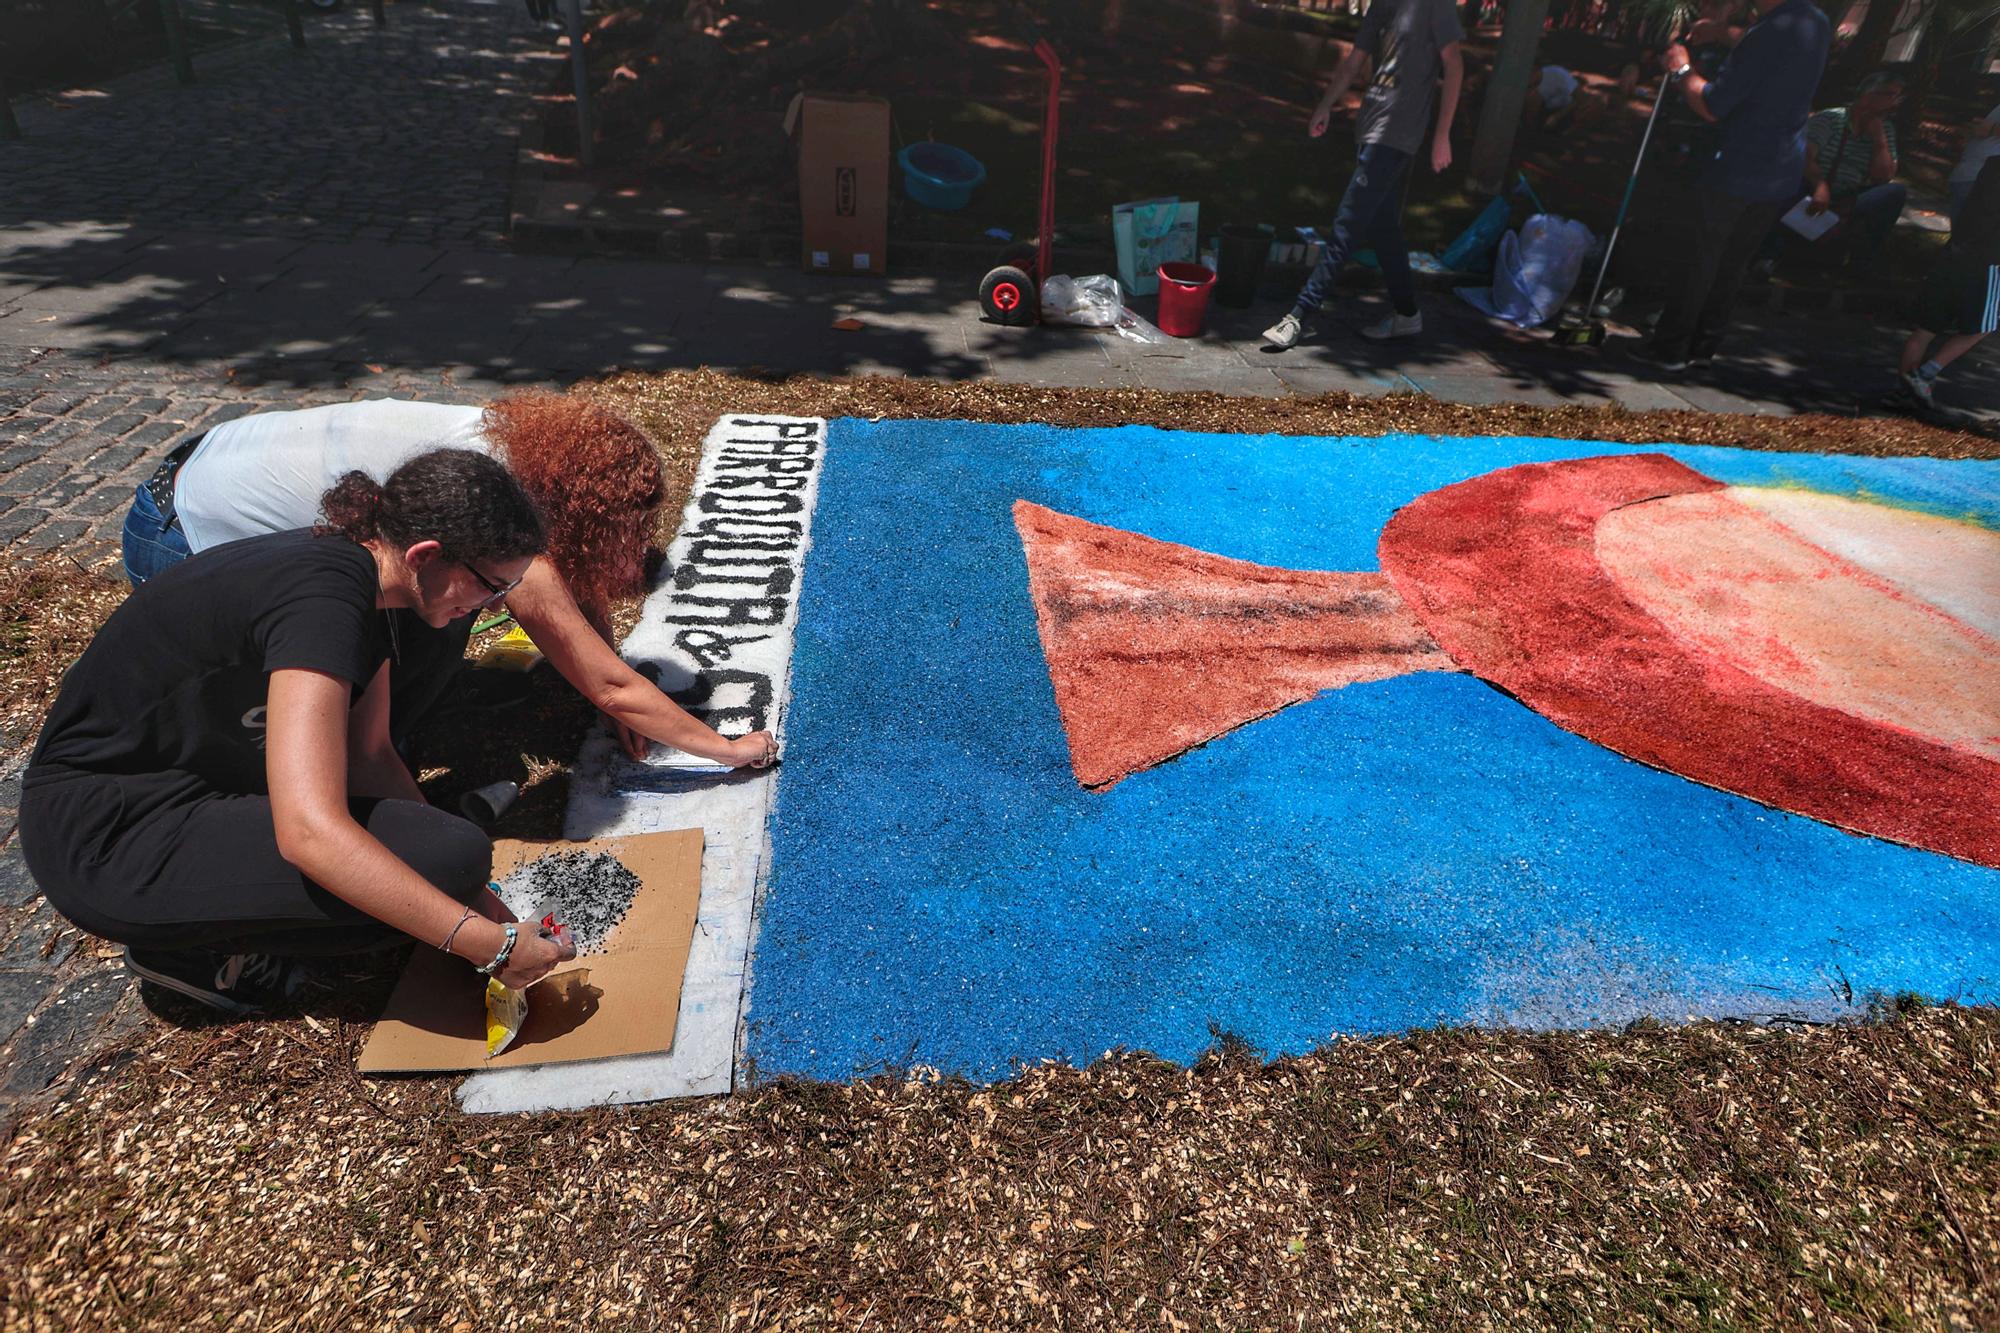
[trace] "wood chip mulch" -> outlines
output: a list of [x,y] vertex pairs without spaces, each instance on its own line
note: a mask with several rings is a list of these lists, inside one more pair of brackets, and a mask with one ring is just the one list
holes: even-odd
[[[1225,1038],[1191,1070],[1120,1052],[1080,1070],[1046,1065],[985,1089],[917,1070],[841,1085],[763,1083],[726,1100],[496,1119],[459,1115],[447,1079],[362,1082],[352,1063],[387,980],[375,974],[280,1020],[153,1027],[49,1103],[22,1107],[0,1156],[0,1329],[1191,1329],[2000,1328],[2000,1011],[1902,1003],[1873,1024],[1787,1029],[1714,1024],[1559,1034],[1451,1031],[1335,1041],[1311,1055],[1264,1064]],[[1204,394],[1061,391],[894,380],[773,381],[695,372],[595,384],[655,432],[683,490],[703,433],[726,410],[1295,432],[1528,434],[1952,457],[2000,457],[2000,445],[1903,421],[1455,407],[1415,398],[1237,401]],[[60,671],[119,597],[119,585],[47,560],[6,574],[0,596],[0,722],[40,713]],[[560,766],[554,734],[499,743],[538,771]],[[570,707],[547,726],[580,728],[589,714]]]

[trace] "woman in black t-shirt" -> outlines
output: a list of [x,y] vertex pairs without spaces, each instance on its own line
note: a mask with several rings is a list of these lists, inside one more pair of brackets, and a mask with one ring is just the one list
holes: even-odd
[[66,677],[24,778],[19,831],[29,867],[52,905],[82,928],[127,946],[127,967],[141,977],[233,1014],[252,1011],[295,990],[294,956],[361,951],[404,933],[467,958],[516,988],[538,980],[572,952],[515,924],[487,886],[492,845],[474,824],[428,806],[388,738],[388,688],[398,660],[396,609],[437,627],[502,598],[546,545],[541,516],[502,464],[474,451],[442,449],[412,458],[380,485],[353,471],[324,496],[322,527],[222,544],[146,582],[116,611]]

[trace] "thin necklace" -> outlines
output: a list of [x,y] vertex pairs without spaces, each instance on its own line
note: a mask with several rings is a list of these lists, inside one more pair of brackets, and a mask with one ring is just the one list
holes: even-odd
[[394,609],[385,609],[383,613],[387,621],[392,654],[392,659],[396,665],[400,666],[400,652],[399,633],[396,622]]

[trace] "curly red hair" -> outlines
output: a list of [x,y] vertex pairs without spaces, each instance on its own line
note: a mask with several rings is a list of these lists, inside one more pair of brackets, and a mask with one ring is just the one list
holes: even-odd
[[615,413],[584,398],[543,391],[509,394],[484,409],[484,430],[513,475],[540,508],[548,528],[548,553],[582,610],[595,621],[607,620],[612,602],[641,591],[646,553],[665,492],[661,459],[655,446],[636,426]]

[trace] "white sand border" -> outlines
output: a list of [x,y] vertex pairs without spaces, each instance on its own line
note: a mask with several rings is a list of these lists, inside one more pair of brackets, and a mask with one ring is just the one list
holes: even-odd
[[[730,736],[768,727],[782,736],[800,588],[827,440],[825,419],[733,414],[720,418],[709,433],[678,534],[637,625],[622,644],[625,657]],[[702,827],[705,834],[700,905],[683,988],[674,1048],[665,1053],[491,1071],[468,1077],[457,1094],[464,1109],[475,1112],[528,1112],[729,1093],[736,1083],[757,906],[770,852],[766,826],[775,796],[776,771],[705,772],[657,751],[647,763],[630,762],[601,731],[587,741],[573,776],[564,834],[574,840]]]

